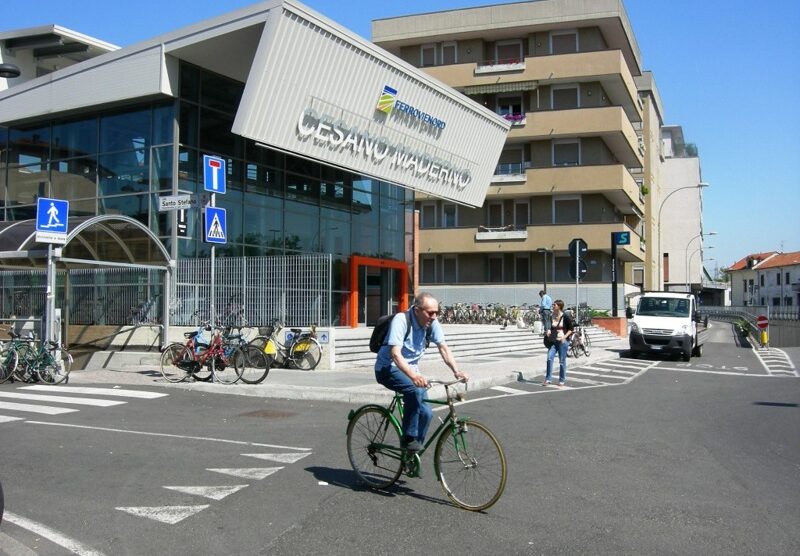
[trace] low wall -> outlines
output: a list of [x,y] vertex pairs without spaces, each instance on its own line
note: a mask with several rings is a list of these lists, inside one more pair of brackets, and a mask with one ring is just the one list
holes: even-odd
[[768,329],[769,339],[769,345],[773,347],[795,347],[800,346],[800,321],[778,320],[771,320]]
[[610,331],[621,338],[626,338],[628,334],[627,329],[627,317],[592,317],[592,324],[599,326]]

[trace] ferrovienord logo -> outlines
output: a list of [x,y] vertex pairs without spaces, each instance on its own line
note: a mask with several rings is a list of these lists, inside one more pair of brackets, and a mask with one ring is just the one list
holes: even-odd
[[385,85],[375,110],[378,110],[389,115],[394,107],[397,93],[398,91],[387,85]]

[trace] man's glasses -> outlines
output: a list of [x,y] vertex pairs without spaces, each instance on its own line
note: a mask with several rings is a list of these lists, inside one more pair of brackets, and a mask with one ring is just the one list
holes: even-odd
[[440,312],[439,310],[426,310],[422,307],[418,307],[419,309],[427,315],[432,318],[437,316],[441,313]]

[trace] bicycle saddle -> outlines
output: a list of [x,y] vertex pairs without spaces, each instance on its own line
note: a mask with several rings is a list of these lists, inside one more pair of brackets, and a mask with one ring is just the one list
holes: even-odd
[[195,338],[199,333],[198,331],[195,331],[191,332],[186,332],[184,333],[184,337],[188,339]]

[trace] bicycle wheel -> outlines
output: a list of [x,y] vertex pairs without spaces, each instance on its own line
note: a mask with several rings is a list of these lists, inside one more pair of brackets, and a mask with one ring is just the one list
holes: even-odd
[[402,453],[400,446],[401,430],[390,418],[388,410],[372,406],[362,408],[349,419],[347,431],[347,451],[351,465],[358,476],[369,487],[379,489],[388,487],[395,483],[403,470]]
[[582,340],[582,349],[583,353],[587,356],[589,356],[591,351],[591,342],[588,333],[584,333]]
[[13,380],[29,383],[34,382],[39,378],[33,367],[36,358],[35,354],[36,350],[27,344],[23,344],[16,347],[16,351],[18,355],[18,362],[13,373]]
[[267,377],[270,367],[270,361],[262,349],[254,345],[247,345],[239,348],[234,352],[234,357],[240,356],[245,358],[241,378],[242,382],[249,384],[256,384],[260,383]]
[[204,357],[209,347],[205,345],[196,346],[195,358],[199,363],[193,367],[190,375],[197,381],[209,382],[213,373],[212,362],[213,364],[213,358],[209,358],[205,359]]
[[15,371],[19,361],[19,356],[16,350],[5,348],[0,353],[0,385],[10,379]]
[[506,462],[503,450],[495,436],[483,425],[474,421],[459,421],[455,428],[451,427],[441,434],[437,442],[434,458],[438,478],[447,497],[457,506],[470,511],[479,511],[490,507],[497,502],[504,490],[507,475]]
[[241,378],[247,357],[244,353],[239,353],[241,348],[237,348],[228,358],[221,352],[217,352],[213,357],[209,358],[211,368],[215,381],[224,384],[234,384]]
[[299,369],[308,370],[313,370],[320,362],[322,355],[321,347],[318,341],[311,336],[301,337],[301,338],[292,345],[289,356],[293,363],[293,365]]
[[167,381],[174,383],[183,382],[189,375],[189,365],[193,360],[192,356],[188,349],[181,343],[173,343],[164,350],[161,357],[160,369],[163,376]]
[[72,365],[73,359],[70,353],[63,349],[61,349],[60,359],[57,359],[48,352],[43,357],[37,369],[38,376],[41,381],[48,384],[58,384],[67,379]]

